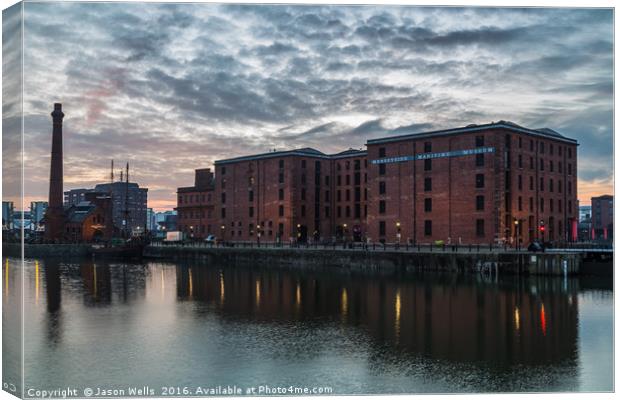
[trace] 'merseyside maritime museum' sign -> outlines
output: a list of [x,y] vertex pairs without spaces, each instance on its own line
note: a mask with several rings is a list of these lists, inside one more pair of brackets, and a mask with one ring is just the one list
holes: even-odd
[[429,153],[425,153],[416,155],[409,156],[389,157],[375,160],[371,160],[371,164],[381,164],[392,163],[439,158],[465,156],[478,154],[491,153],[495,151],[494,147],[481,147],[479,148],[463,150],[458,150],[446,152]]

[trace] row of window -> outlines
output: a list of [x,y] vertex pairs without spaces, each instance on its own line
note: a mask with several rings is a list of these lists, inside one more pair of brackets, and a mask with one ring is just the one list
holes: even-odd
[[191,204],[200,202],[204,203],[205,201],[210,202],[211,200],[211,193],[208,193],[206,197],[205,194],[195,194],[183,195],[179,194],[178,199],[178,204]]
[[[475,221],[476,231],[476,235],[480,237],[485,237],[485,219],[476,219]],[[432,236],[433,226],[433,220],[424,220],[423,224],[424,226],[424,236]],[[386,221],[379,221],[379,237],[386,237]]]
[[[530,140],[530,151],[534,152],[535,145],[537,146],[540,154],[545,154],[545,142]],[[475,147],[485,147],[485,137],[482,135],[477,135],[474,140]],[[423,145],[424,153],[428,153],[432,152],[432,142],[424,142]],[[378,148],[379,158],[385,158],[387,155],[385,146]],[[507,134],[505,137],[505,144],[507,148],[511,148],[511,136]],[[549,142],[548,151],[548,155],[554,155],[554,145]],[[567,158],[572,158],[572,148],[568,147],[566,148],[567,154]],[[518,136],[518,147],[522,149],[523,145],[522,137]],[[557,150],[558,155],[562,157],[563,147],[558,145]]]

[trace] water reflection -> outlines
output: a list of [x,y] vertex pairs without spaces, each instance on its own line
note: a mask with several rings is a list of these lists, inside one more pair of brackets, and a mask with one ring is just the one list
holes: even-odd
[[[39,343],[41,351],[49,351],[62,343],[70,347],[76,340],[71,335],[76,326],[95,343],[104,321],[119,323],[118,335],[125,330],[143,341],[147,354],[165,346],[183,353],[183,347],[201,343],[183,342],[183,338],[201,335],[205,319],[215,317],[221,326],[248,327],[247,341],[263,340],[262,346],[278,346],[280,340],[308,340],[313,345],[304,347],[304,356],[320,361],[322,349],[332,348],[329,339],[311,340],[313,333],[335,328],[334,341],[341,343],[343,336],[354,347],[329,350],[345,358],[362,351],[368,356],[367,374],[381,374],[398,367],[413,374],[412,366],[423,361],[424,368],[456,368],[460,370],[484,368],[473,390],[529,388],[526,375],[538,367],[561,371],[532,386],[538,390],[574,390],[580,370],[578,341],[580,280],[568,279],[500,277],[499,282],[488,282],[475,275],[464,276],[428,274],[377,277],[336,273],[332,271],[306,271],[278,269],[156,263],[138,264],[99,262],[84,260],[73,262],[46,259],[26,262],[26,277],[32,292],[25,295],[34,310],[44,310],[41,327],[34,319],[28,322],[34,336],[40,327],[45,338]],[[286,326],[301,326],[305,333],[304,339],[282,336]],[[281,357],[299,358],[301,342],[295,342]],[[416,385],[404,383],[404,391],[417,392]],[[219,332],[210,330],[208,341],[218,340]],[[174,365],[181,377],[189,366]],[[155,317],[160,331],[148,328]],[[14,299],[6,285],[4,299]],[[98,349],[89,349],[89,356],[96,358]],[[331,368],[341,368],[344,377],[346,368],[335,363]],[[526,377],[512,376],[514,368]],[[128,346],[143,345],[139,342],[128,342]],[[454,390],[465,387],[461,381]],[[451,391],[440,385],[438,391]],[[9,269],[5,267],[5,277],[9,277]],[[111,350],[102,345],[101,352]],[[194,352],[208,352],[203,348]]]

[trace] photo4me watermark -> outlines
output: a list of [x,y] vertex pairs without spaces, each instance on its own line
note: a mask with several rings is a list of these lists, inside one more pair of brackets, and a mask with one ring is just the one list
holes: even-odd
[[230,396],[291,395],[325,395],[334,394],[333,388],[329,386],[314,386],[310,387],[290,385],[268,385],[246,386],[229,385],[203,386],[170,386],[152,387],[148,386],[136,387],[123,387],[111,388],[99,386],[80,388],[73,387],[55,388],[28,388],[25,392],[25,398],[40,398],[47,399],[97,397],[159,397],[216,396]]

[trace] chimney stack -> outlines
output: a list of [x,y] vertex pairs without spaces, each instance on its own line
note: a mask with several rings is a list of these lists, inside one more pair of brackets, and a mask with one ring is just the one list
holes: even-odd
[[46,214],[46,224],[45,237],[51,240],[58,240],[62,238],[63,234],[64,221],[63,198],[63,155],[62,132],[62,123],[64,116],[61,103],[55,103],[53,112],[51,114],[53,122],[51,158],[50,177],[48,208]]

